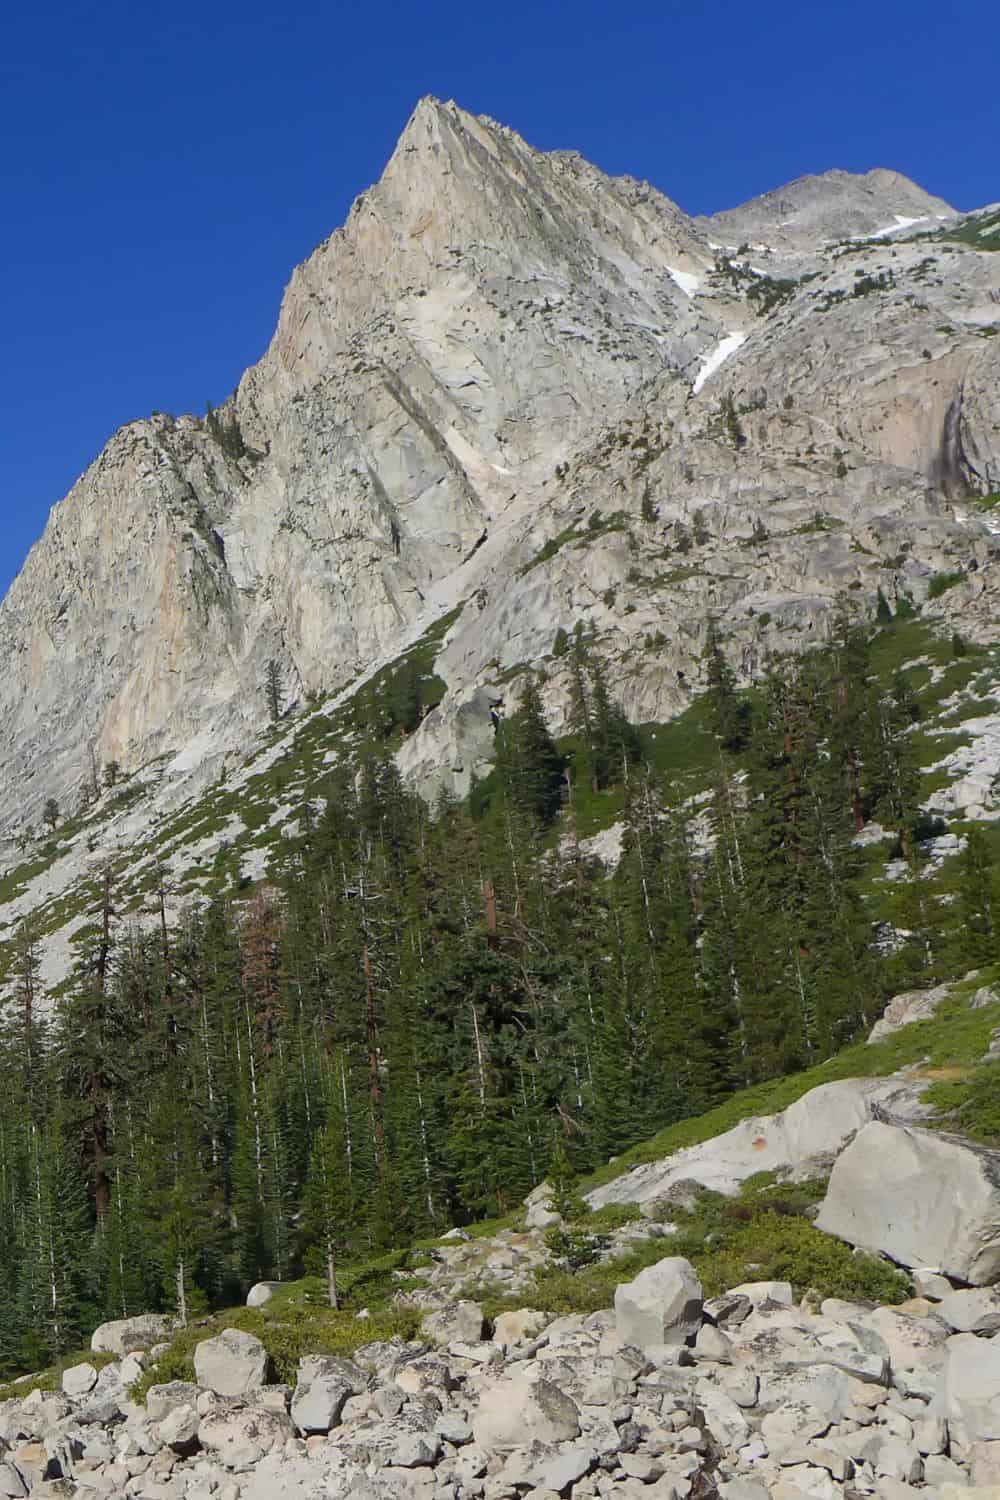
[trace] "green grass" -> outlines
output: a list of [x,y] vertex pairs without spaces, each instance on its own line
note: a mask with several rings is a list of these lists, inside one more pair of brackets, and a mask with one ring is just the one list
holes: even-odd
[[792,1185],[750,1180],[736,1200],[705,1192],[693,1209],[677,1213],[678,1233],[670,1242],[671,1253],[687,1257],[695,1267],[707,1296],[713,1296],[749,1280],[789,1280],[798,1299],[810,1290],[822,1298],[866,1299],[897,1304],[913,1294],[910,1278],[873,1255],[855,1253],[848,1245],[821,1232],[805,1216],[805,1210],[822,1200],[826,1182]]
[[308,1281],[291,1284],[262,1309],[233,1308],[196,1321],[173,1336],[168,1348],[132,1388],[132,1399],[142,1401],[151,1386],[174,1380],[194,1381],[194,1354],[197,1344],[233,1327],[258,1337],[268,1352],[273,1380],[294,1385],[299,1361],[306,1354],[351,1356],[365,1344],[397,1337],[410,1340],[417,1331],[421,1314],[412,1308],[385,1306],[372,1311],[370,1318],[358,1319],[353,1310],[336,1311],[318,1304],[307,1289],[312,1283]]
[[963,1077],[936,1082],[929,1088],[926,1097],[938,1113],[938,1123],[941,1128],[955,1132],[994,1149],[1000,1148],[1000,1061],[979,1064]]
[[577,523],[573,523],[544,544],[537,554],[518,570],[518,577],[523,577],[537,567],[543,565],[556,555],[564,546],[573,541],[581,540],[586,537],[586,532],[579,529]]
[[[719,766],[719,745],[708,727],[710,711],[704,698],[699,698],[676,718],[664,724],[650,723],[637,726],[642,758],[655,772],[665,776],[673,785],[678,800],[711,787]],[[627,789],[620,785],[595,792],[588,782],[574,784],[571,804],[552,828],[552,841],[557,844],[566,833],[566,822],[571,816],[575,835],[583,840],[603,831],[623,818]],[[572,755],[579,747],[575,736],[564,736],[556,742],[563,755]],[[484,791],[490,785],[488,777],[482,784]]]
[[960,242],[979,250],[1000,252],[1000,212],[986,213],[979,212],[970,214],[959,220],[956,224],[947,226],[940,231],[940,237],[946,240]]
[[[586,523],[579,520],[575,521],[545,543],[534,557],[520,567],[517,577],[522,577],[550,560],[564,547],[571,544],[588,543],[611,532],[628,530],[629,518],[622,510],[606,514],[595,510]],[[652,461],[648,456],[646,462]],[[643,446],[639,443],[632,446]]]
[[55,1364],[39,1372],[29,1380],[22,1380],[18,1383],[10,1382],[0,1386],[0,1402],[16,1398],[22,1400],[35,1388],[47,1393],[62,1391],[62,1377],[65,1371],[82,1363],[89,1363],[98,1371],[115,1360],[116,1356],[110,1353],[92,1352],[89,1347],[67,1353]]
[[965,581],[966,575],[961,571],[955,571],[935,574],[931,580],[928,590],[928,599],[933,600],[939,598],[947,591]]

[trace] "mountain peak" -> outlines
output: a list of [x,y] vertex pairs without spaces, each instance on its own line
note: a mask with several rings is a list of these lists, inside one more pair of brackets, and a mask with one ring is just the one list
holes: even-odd
[[831,241],[885,234],[926,221],[937,221],[954,215],[954,208],[897,171],[879,166],[860,174],[836,167],[818,174],[807,174],[735,207],[698,220],[710,235],[732,243],[757,242],[794,249],[806,249]]

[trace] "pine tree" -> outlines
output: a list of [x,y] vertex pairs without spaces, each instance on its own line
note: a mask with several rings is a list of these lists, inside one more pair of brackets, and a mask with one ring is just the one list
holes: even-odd
[[722,652],[714,626],[710,622],[706,645],[707,669],[707,694],[712,730],[725,751],[735,752],[745,749],[748,742],[750,725],[750,712],[748,702],[737,693],[735,675]]
[[547,728],[539,692],[533,680],[529,679],[526,683],[518,711],[500,724],[497,736],[497,769],[507,800],[515,811],[543,826],[550,824],[560,807],[564,780],[564,762]]
[[282,710],[283,690],[282,672],[279,662],[272,657],[265,665],[264,686],[270,722],[275,725],[280,719]]
[[995,961],[1000,955],[1000,891],[993,852],[988,837],[978,825],[972,825],[966,836],[966,846],[960,858],[960,879],[959,900],[963,926],[960,941],[964,963],[965,955],[979,963]]

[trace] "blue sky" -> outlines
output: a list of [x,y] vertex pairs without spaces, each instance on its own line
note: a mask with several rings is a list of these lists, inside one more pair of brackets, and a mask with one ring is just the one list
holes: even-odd
[[809,171],[891,165],[964,209],[1000,198],[1000,128],[994,71],[1000,50],[1000,7],[992,0],[861,0],[651,3],[450,0],[364,5],[174,0],[7,0],[0,22],[0,349],[0,592],[4,591],[48,513],[118,425],[155,409],[200,412],[223,399],[266,346],[289,270],[342,220],[354,196],[378,176],[418,96],[430,92],[508,122],[537,147],[574,147],[606,169],[648,178],[691,213],[723,208]]

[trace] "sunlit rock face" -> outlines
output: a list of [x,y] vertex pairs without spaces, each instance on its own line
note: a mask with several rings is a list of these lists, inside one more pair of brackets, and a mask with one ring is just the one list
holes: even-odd
[[427,98],[418,105],[379,183],[358,198],[346,222],[292,275],[271,346],[223,408],[206,418],[155,416],[122,429],[59,505],[0,609],[0,835],[37,821],[47,795],[68,807],[111,760],[132,771],[162,757],[165,773],[202,782],[266,723],[265,663],[277,660],[288,701],[337,690],[456,610],[435,667],[449,692],[400,752],[400,766],[426,791],[461,790],[490,762],[490,705],[516,695],[516,667],[546,663],[546,706],[557,725],[569,701],[555,634],[584,620],[633,719],[667,719],[697,691],[710,616],[737,671],[751,676],[771,652],[821,641],[839,607],[871,612],[877,594],[927,601],[935,573],[962,571],[967,580],[945,600],[972,636],[992,630],[995,538],[975,500],[1000,484],[1000,255],[939,237],[955,220],[950,208],[893,172],[812,177],[714,219],[693,220],[645,182],[609,178],[571,152],[541,154],[498,123]]

